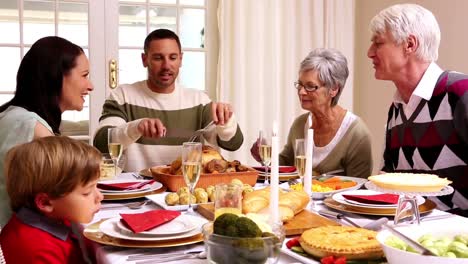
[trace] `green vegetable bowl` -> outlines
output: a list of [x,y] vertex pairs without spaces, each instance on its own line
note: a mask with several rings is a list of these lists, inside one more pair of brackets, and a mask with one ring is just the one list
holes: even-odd
[[462,225],[442,224],[438,223],[436,226],[435,220],[430,226],[419,225],[413,225],[400,227],[396,228],[402,233],[423,245],[439,256],[424,256],[417,253],[410,247],[406,243],[402,241],[387,230],[383,230],[378,233],[377,239],[382,246],[384,253],[389,264],[421,263],[428,264],[468,264],[468,230]]
[[275,232],[276,236],[250,238],[230,237],[221,235],[213,234],[213,223],[210,222],[203,225],[202,230],[208,259],[209,263],[236,264],[246,263],[253,264],[264,264],[262,263],[272,264],[277,263],[280,255],[282,244],[284,240],[284,232]]

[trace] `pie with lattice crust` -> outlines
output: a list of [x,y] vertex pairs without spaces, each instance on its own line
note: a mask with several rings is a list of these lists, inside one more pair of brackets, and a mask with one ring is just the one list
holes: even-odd
[[309,254],[319,258],[332,255],[337,257],[344,256],[348,259],[378,259],[383,257],[383,253],[382,248],[376,238],[377,232],[361,228],[346,226],[323,226],[305,231],[301,236],[299,240],[302,248]]
[[444,178],[441,178],[436,175],[430,174],[399,173],[386,173],[378,175],[372,176],[367,178],[377,186],[385,189],[389,189],[393,190],[411,192],[439,192],[446,186],[452,182]]

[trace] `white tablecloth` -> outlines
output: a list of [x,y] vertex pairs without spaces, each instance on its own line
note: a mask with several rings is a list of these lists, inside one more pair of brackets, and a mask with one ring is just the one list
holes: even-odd
[[[173,252],[183,252],[187,250],[198,249],[203,249],[204,245],[200,243],[193,245],[159,249],[129,249],[103,245],[93,242],[93,250],[95,251],[89,254],[95,254],[98,263],[107,264],[134,264],[135,262],[126,260],[129,255],[150,251],[155,254]],[[102,210],[96,214],[92,222],[98,221],[102,219],[118,216],[119,213],[137,213],[155,209],[160,209],[160,207],[152,203],[148,203],[148,204],[139,209],[134,210],[123,207]],[[283,249],[278,263],[320,263],[308,258],[303,258],[296,254],[291,254],[283,244]],[[427,226],[429,231],[431,226],[441,224],[441,223],[448,224],[452,223],[457,224],[464,223],[464,225],[468,224],[468,219],[456,216],[444,219],[428,221],[427,222],[423,221],[420,225]],[[371,219],[367,217],[356,215],[352,215],[351,219],[358,224],[362,226],[367,224],[376,219],[375,217]],[[165,263],[206,263],[206,260],[196,259],[192,259],[188,260],[167,262]],[[317,210],[325,207],[322,202],[318,201],[308,209]],[[135,179],[129,174],[121,174],[118,179]],[[448,214],[438,210],[434,210],[428,215],[437,215]],[[348,223],[342,223],[346,225]]]

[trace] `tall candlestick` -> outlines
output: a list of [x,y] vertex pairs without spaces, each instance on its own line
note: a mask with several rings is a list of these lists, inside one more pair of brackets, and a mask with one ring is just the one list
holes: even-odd
[[271,168],[270,181],[271,179],[270,186],[270,213],[271,215],[270,222],[273,227],[279,220],[279,158],[278,160],[279,152],[278,124],[275,120],[273,123],[273,131],[271,141]]
[[313,129],[309,128],[307,131],[307,137],[306,158],[306,163],[304,181],[304,189],[309,196],[312,194],[312,179],[313,159],[312,161],[313,153],[313,147],[314,143],[313,138]]

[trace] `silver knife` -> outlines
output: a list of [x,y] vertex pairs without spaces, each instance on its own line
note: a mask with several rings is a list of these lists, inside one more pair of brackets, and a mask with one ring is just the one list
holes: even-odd
[[410,246],[421,254],[423,255],[432,256],[438,256],[417,242],[403,234],[394,228],[390,226],[387,224],[383,224],[383,227],[387,228],[389,231],[399,238],[405,242]]
[[165,137],[169,137],[184,138],[190,138],[193,134],[196,131],[192,129],[174,128],[170,128],[166,129]]
[[345,221],[352,225],[353,226],[357,227],[361,227],[361,226],[357,224],[344,215],[344,214],[331,211],[323,209],[321,209],[317,212],[321,215],[329,217],[334,218]]

